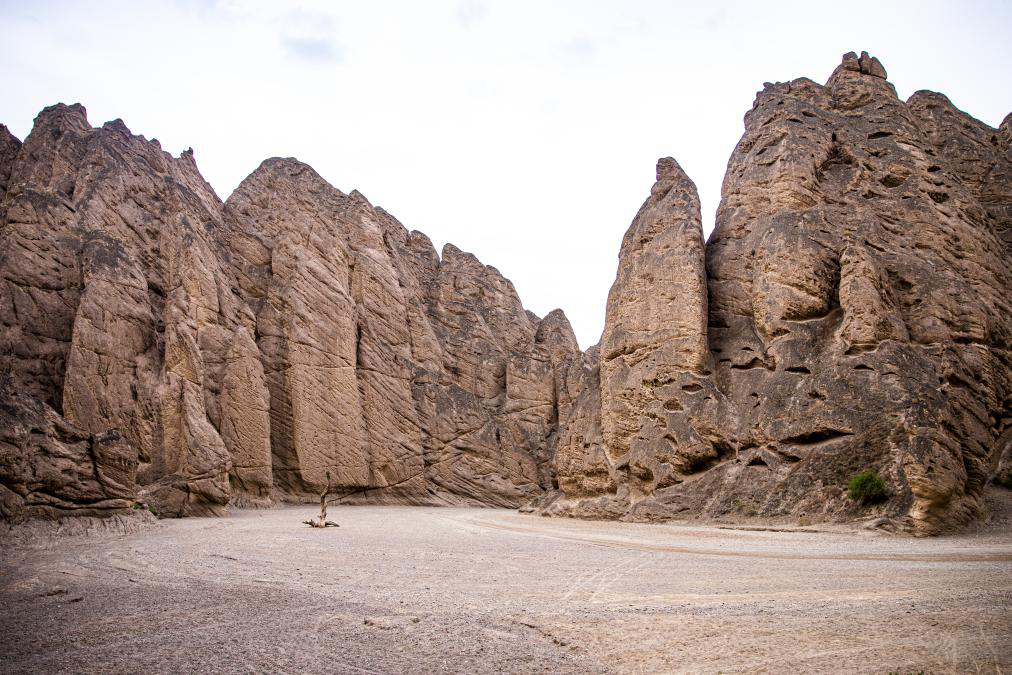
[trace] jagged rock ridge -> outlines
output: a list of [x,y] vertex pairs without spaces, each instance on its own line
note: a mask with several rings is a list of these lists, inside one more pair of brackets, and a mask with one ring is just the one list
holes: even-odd
[[358,193],[342,194],[297,160],[268,159],[223,204],[198,173],[191,151],[176,159],[117,121],[92,129],[80,105],[44,109],[24,145],[0,126],[0,415],[0,510],[6,518],[107,513],[132,506],[138,497],[162,515],[219,514],[229,502],[251,505],[316,498],[328,475],[347,498],[374,502],[517,505],[550,489],[560,407],[569,405],[566,375],[582,358],[568,322],[558,310],[543,320],[524,310],[511,283],[496,271],[448,244],[440,258],[424,234],[409,231]]
[[[655,186],[625,237],[609,302],[598,368],[575,407],[582,412],[564,426],[558,454],[559,482],[564,493],[548,513],[638,519],[765,516],[819,521],[879,517],[883,525],[932,534],[980,515],[984,487],[1012,451],[1012,195],[1009,116],[997,131],[967,116],[939,94],[921,91],[902,103],[877,58],[850,53],[824,86],[807,79],[766,85],[745,119],[746,132],[730,158],[715,230],[704,250],[695,187],[672,159],[659,161]],[[874,469],[889,483],[889,500],[878,506],[857,506],[843,494],[849,477],[864,469]]]

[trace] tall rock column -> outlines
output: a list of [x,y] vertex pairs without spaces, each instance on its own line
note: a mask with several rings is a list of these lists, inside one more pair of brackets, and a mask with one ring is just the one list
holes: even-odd
[[[5,189],[0,214],[0,364],[11,389],[26,399],[25,411],[41,405],[42,417],[56,420],[46,429],[73,429],[87,440],[81,464],[95,459],[100,485],[119,485],[112,491],[122,497],[138,483],[148,487],[149,502],[170,515],[221,511],[230,493],[226,478],[229,460],[217,430],[221,422],[220,394],[225,355],[236,327],[250,325],[247,308],[228,290],[231,284],[219,262],[225,255],[213,237],[221,223],[221,202],[199,174],[191,151],[172,158],[156,141],[133,135],[119,119],[92,128],[81,105],[58,105],[42,110],[26,143],[19,145],[0,132],[0,178]],[[56,481],[36,488],[58,502],[71,486]],[[24,479],[0,471],[0,483],[25,491]],[[54,440],[43,448],[62,444],[67,453],[77,453],[82,444]],[[81,503],[101,499],[84,491],[76,496]]]
[[699,387],[696,380],[708,374],[706,283],[699,199],[694,185],[674,159],[664,158],[657,164],[657,181],[623,239],[616,280],[609,295],[601,352],[601,420],[605,450],[613,466],[627,473],[633,501],[656,488],[676,483],[679,472],[716,457],[716,451],[686,429],[685,434],[669,433],[669,415],[683,410],[674,389]]
[[383,502],[429,503],[431,499],[426,487],[423,439],[411,389],[412,361],[412,323],[409,317],[408,285],[396,263],[391,239],[403,234],[404,227],[373,207],[363,195],[354,190],[346,201],[343,214],[353,258],[351,289],[356,309],[357,341],[355,371],[362,402],[369,467],[369,485],[378,489],[369,496]]

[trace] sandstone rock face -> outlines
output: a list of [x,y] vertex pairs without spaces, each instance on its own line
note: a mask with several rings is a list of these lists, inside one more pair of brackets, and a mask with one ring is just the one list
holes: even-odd
[[[1009,118],[994,130],[962,113],[941,95],[920,91],[905,103],[898,99],[877,58],[848,54],[824,87],[806,79],[766,86],[745,118],[746,132],[730,159],[715,231],[703,251],[696,189],[671,159],[659,162],[657,183],[623,241],[618,274],[610,295],[598,376],[590,373],[573,415],[564,426],[557,459],[558,480],[565,496],[547,508],[550,513],[644,519],[765,516],[824,521],[878,517],[897,527],[928,534],[963,523],[981,513],[983,489],[1012,445],[1012,271]],[[889,485],[889,499],[873,507],[855,504],[844,494],[849,477],[864,469],[875,469]]]
[[514,507],[552,487],[551,461],[561,407],[570,402],[566,379],[570,364],[582,358],[570,325],[559,311],[542,320],[527,314],[508,279],[449,244],[439,257],[424,234],[412,232],[357,193],[345,194],[325,182],[311,168],[294,160],[268,160],[238,188],[225,205],[224,247],[230,251],[238,293],[253,311],[268,389],[274,485],[281,497],[317,494],[331,472],[336,485],[354,500],[423,504],[490,504]]
[[234,341],[227,354],[221,394],[221,435],[233,463],[229,476],[234,492],[251,505],[269,505],[273,483],[270,428],[270,402],[260,353],[248,330],[241,328],[236,331]]
[[[229,335],[246,320],[218,261],[221,251],[211,234],[221,223],[221,203],[200,176],[189,152],[176,159],[161,151],[157,143],[132,135],[120,120],[92,129],[81,106],[58,105],[44,110],[11,164],[4,197],[0,251],[0,359],[11,392],[30,408],[43,405],[45,419],[61,419],[93,440],[115,431],[134,457],[138,479],[150,490],[148,501],[163,514],[212,513],[227,502],[228,457],[215,427],[217,411],[213,400],[220,388],[220,369]],[[6,474],[0,480],[17,494],[27,497],[25,484]]]
[[201,177],[189,151],[174,159],[153,142],[131,134],[120,120],[92,129],[80,105],[44,109],[24,144],[0,127],[0,401],[0,482],[4,517],[111,513],[142,501],[163,516],[221,514],[230,502],[248,506],[317,498],[328,472],[352,500],[401,503],[517,505],[550,489],[561,408],[571,404],[569,367],[583,358],[561,311],[542,321],[524,310],[509,280],[449,245],[439,258],[426,236],[406,228],[356,192],[346,196],[296,160],[268,160],[223,204]]
[[707,349],[706,283],[699,201],[695,187],[674,160],[667,158],[658,163],[656,184],[623,240],[617,279],[608,298],[605,329],[601,344],[601,375],[602,425],[604,446],[610,460],[621,465],[630,478],[630,489],[670,486],[678,470],[711,458],[711,447],[700,442],[685,424],[668,427],[663,415],[681,410],[679,402],[668,396],[664,388],[685,374],[694,382],[693,376],[707,373],[709,355]]
[[7,186],[16,156],[21,146],[21,142],[14,136],[13,136],[5,125],[0,124],[0,192],[6,192]]
[[105,515],[128,509],[137,497],[137,449],[115,429],[95,435],[70,423],[43,403],[19,396],[6,381],[0,385],[0,474],[4,479],[0,486],[0,518],[16,521],[32,516]]

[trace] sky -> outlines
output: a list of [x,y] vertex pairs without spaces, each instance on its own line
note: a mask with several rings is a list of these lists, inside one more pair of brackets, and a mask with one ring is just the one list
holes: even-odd
[[0,0],[0,70],[3,74],[0,121],[24,139],[40,109],[55,102],[83,103],[94,126],[121,117],[133,132],[157,139],[174,156],[192,146],[200,171],[223,199],[268,156],[296,156],[345,193],[357,189],[409,227],[427,233],[439,251],[449,241],[511,278],[526,307],[541,316],[560,306],[568,314],[583,349],[599,341],[608,293],[615,276],[620,240],[653,183],[656,158],[674,156],[699,187],[705,235],[711,232],[727,161],[743,130],[743,117],[763,84],[805,76],[824,83],[845,52],[866,50],[880,58],[902,99],[919,89],[942,91],[961,109],[995,127],[1012,108],[1012,2],[787,2],[513,1],[451,0],[444,2],[175,0],[61,2]]

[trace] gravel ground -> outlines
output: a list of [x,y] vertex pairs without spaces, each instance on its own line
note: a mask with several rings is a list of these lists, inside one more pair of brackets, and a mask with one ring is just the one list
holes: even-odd
[[681,525],[646,525],[546,519],[503,510],[382,507],[332,507],[329,514],[341,527],[316,530],[300,524],[317,509],[291,507],[260,511],[238,511],[225,519],[184,519],[80,536],[37,536],[32,543],[9,535],[0,555],[0,672],[340,672],[344,673],[517,672],[1012,672],[1012,540],[1008,517],[972,534],[926,539],[841,532],[757,531]]

